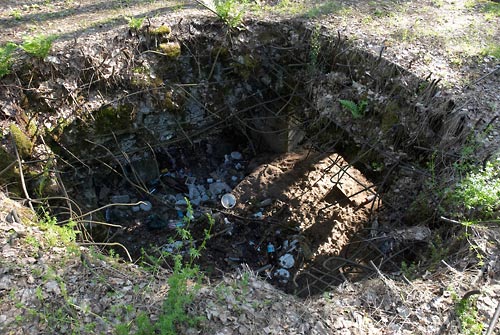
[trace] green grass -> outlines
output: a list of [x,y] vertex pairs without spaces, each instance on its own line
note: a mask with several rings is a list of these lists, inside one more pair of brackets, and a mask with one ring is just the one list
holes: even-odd
[[486,1],[482,7],[481,10],[482,12],[495,17],[500,17],[500,3],[496,3],[492,1]]
[[48,36],[42,35],[36,35],[34,36],[25,36],[24,39],[23,44],[20,46],[24,51],[33,56],[41,59],[45,58],[49,54],[52,44],[56,37],[52,35]]
[[492,56],[498,59],[500,59],[500,44],[495,44],[493,43],[489,45],[481,51],[481,54],[485,56]]

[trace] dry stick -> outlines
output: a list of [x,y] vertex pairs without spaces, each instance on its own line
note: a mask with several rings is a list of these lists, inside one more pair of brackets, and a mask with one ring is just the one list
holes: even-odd
[[479,78],[472,83],[466,86],[466,88],[470,88],[470,87],[475,85],[479,83],[479,82],[483,80],[487,77],[493,74],[497,71],[500,70],[500,66],[497,66],[495,69],[484,75]]
[[133,260],[130,255],[130,254],[126,247],[122,244],[117,242],[90,242],[88,243],[80,243],[80,245],[85,246],[101,245],[104,246],[118,246],[122,247],[125,251],[131,263],[133,262]]
[[32,200],[27,190],[25,182],[24,175],[22,168],[22,164],[20,156],[18,151],[17,144],[11,132],[11,137],[15,152],[17,161],[18,163],[19,172],[23,191],[28,202],[30,208],[34,213],[34,208],[32,204]]
[[489,324],[488,329],[485,335],[489,335],[493,334],[493,331],[495,327],[497,322],[500,315],[500,300],[497,305],[495,313]]

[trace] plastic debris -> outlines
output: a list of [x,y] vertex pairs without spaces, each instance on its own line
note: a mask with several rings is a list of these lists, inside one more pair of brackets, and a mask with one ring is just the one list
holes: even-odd
[[212,178],[207,178],[207,180],[206,180],[208,184],[210,184],[214,182],[214,179]]
[[280,266],[286,269],[292,268],[295,262],[293,256],[293,255],[286,253],[288,254],[285,254],[279,258],[279,262]]
[[139,206],[142,211],[151,211],[152,207],[152,206],[151,202],[147,201],[142,201],[140,205]]
[[230,155],[233,160],[239,160],[243,159],[243,155],[239,152],[238,151],[234,151],[233,153],[232,151]]
[[289,271],[285,269],[281,268],[274,272],[274,277],[277,278],[280,283],[285,284],[289,281],[290,275]]
[[234,207],[236,203],[236,199],[234,195],[230,193],[227,193],[223,195],[221,199],[222,206],[227,209],[230,209]]
[[238,180],[238,177],[236,176],[232,176],[231,179],[234,183],[235,182]]

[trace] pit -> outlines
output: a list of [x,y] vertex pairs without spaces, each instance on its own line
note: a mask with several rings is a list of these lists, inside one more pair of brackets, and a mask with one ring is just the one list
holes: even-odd
[[[196,18],[175,23],[156,20],[139,31],[122,32],[107,41],[85,48],[63,48],[38,71],[53,71],[56,78],[42,97],[30,97],[40,110],[68,107],[68,114],[78,116],[54,121],[44,139],[55,155],[54,164],[59,172],[59,187],[72,200],[48,199],[55,212],[63,222],[71,216],[79,222],[84,243],[100,246],[128,261],[149,263],[153,256],[170,265],[167,253],[189,258],[189,248],[205,246],[195,263],[212,279],[246,266],[287,292],[303,297],[321,294],[344,282],[363,279],[378,271],[396,274],[402,262],[421,258],[432,232],[420,225],[430,219],[425,204],[415,205],[434,148],[443,148],[465,131],[459,115],[452,114],[453,104],[434,81],[422,79],[383,58],[358,49],[336,32],[293,21],[249,22],[244,30],[230,30],[217,21]],[[63,60],[82,65],[64,69]],[[181,237],[187,231],[192,236],[186,240]],[[206,233],[211,236],[204,245]]]

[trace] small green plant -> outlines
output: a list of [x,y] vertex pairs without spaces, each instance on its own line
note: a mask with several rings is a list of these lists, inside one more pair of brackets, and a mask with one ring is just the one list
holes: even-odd
[[44,212],[44,217],[39,223],[40,229],[44,231],[44,238],[47,243],[49,247],[56,247],[60,246],[67,247],[69,251],[76,251],[79,249],[75,243],[76,237],[79,232],[75,229],[76,225],[75,221],[71,221],[67,224],[63,225],[58,225],[56,218],[52,217],[48,214]]
[[455,204],[462,204],[469,213],[470,219],[483,219],[500,221],[499,205],[500,203],[500,157],[489,162],[483,167],[474,169],[465,176],[458,184],[455,189],[450,195],[449,199]]
[[[478,319],[479,316],[475,298],[467,297],[469,298],[463,298],[456,303],[455,311],[460,321],[461,329],[461,334],[468,335],[478,335],[482,334],[483,329],[483,325]],[[455,300],[459,300],[456,297]]]
[[416,277],[418,273],[418,267],[416,263],[412,262],[409,265],[406,261],[402,261],[401,264],[401,271],[407,279],[411,280],[416,278]]
[[481,55],[486,56],[490,56],[500,59],[500,44],[497,44],[493,43],[488,45],[483,49],[480,51]]
[[9,42],[0,48],[0,78],[10,73],[12,64],[12,57],[14,52],[17,48],[17,45],[13,43]]
[[52,44],[56,37],[52,35],[48,36],[42,35],[37,35],[35,36],[25,36],[24,39],[23,44],[20,46],[24,51],[33,56],[41,59],[45,58],[49,54]]
[[240,7],[239,3],[235,0],[215,0],[214,5],[215,3],[215,11],[221,20],[231,28],[235,28],[241,25],[243,17],[243,11]]
[[22,16],[22,12],[19,9],[15,9],[11,11],[10,16],[11,16],[16,20],[21,20]]
[[135,31],[139,30],[142,26],[145,19],[144,17],[142,18],[126,17],[127,22],[128,20],[128,25],[131,30],[135,30]]
[[365,100],[360,101],[358,104],[350,100],[346,100],[340,99],[339,101],[342,106],[351,112],[353,118],[358,119],[364,117],[367,106],[368,106],[368,102]]
[[[190,225],[192,224],[193,210],[190,202],[186,199],[187,205],[187,212],[184,218],[184,226],[176,228],[178,236],[183,241],[183,245],[189,245],[188,256],[188,260],[184,261],[181,253],[171,254],[174,263],[173,268],[173,272],[167,280],[169,285],[169,289],[167,297],[163,304],[162,312],[156,322],[152,323],[146,315],[141,315],[134,321],[137,328],[137,334],[153,334],[158,333],[168,335],[173,335],[177,334],[177,326],[180,324],[186,324],[190,326],[196,325],[200,319],[187,314],[185,309],[193,300],[196,293],[199,288],[203,276],[199,268],[194,262],[206,248],[206,244],[211,236],[211,231],[215,222],[211,216],[207,215],[209,226],[204,232],[204,236],[199,246],[195,248],[193,238],[190,231]],[[127,334],[128,326],[122,324],[119,328],[120,334]],[[150,255],[147,259],[158,265],[159,261],[156,263]],[[161,253],[161,258],[166,253]]]

